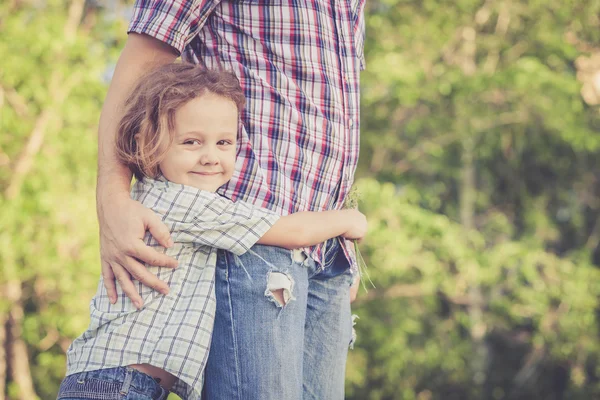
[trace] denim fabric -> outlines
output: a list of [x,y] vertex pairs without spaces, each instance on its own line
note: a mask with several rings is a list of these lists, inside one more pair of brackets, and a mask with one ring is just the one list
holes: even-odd
[[[256,245],[244,255],[238,256],[223,251],[219,251],[216,273],[217,312],[205,378],[203,397],[207,400],[267,400],[272,399],[298,400],[302,399],[339,400],[344,399],[344,377],[348,346],[351,340],[352,327],[349,294],[352,278],[346,258],[335,240],[327,243],[326,268],[321,268],[303,253],[270,246]],[[283,307],[270,295],[269,283],[275,273],[280,283],[285,276],[290,283],[291,296]]]
[[165,400],[170,392],[163,388],[151,377],[130,367],[118,367],[78,373],[66,377],[61,384],[58,395],[57,400]]

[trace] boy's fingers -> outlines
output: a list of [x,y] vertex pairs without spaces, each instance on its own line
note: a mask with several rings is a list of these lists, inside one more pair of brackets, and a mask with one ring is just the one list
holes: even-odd
[[141,297],[132,282],[131,277],[127,271],[124,267],[118,264],[112,264],[114,274],[121,288],[124,293],[134,304],[139,310],[143,305],[143,301]]
[[115,304],[117,297],[115,278],[115,276],[110,265],[106,261],[101,261],[101,268],[103,279],[103,283],[106,289],[109,300],[112,304]]
[[155,213],[151,212],[145,216],[146,223],[146,227],[153,237],[155,239],[164,247],[171,247],[173,244],[170,233],[169,229],[167,227]]
[[[169,288],[167,284],[159,279],[153,274],[146,269],[146,267],[133,257],[128,257],[126,264],[127,271],[136,279],[144,285],[152,288],[164,294],[169,294]],[[134,299],[130,296],[129,297],[133,299]]]

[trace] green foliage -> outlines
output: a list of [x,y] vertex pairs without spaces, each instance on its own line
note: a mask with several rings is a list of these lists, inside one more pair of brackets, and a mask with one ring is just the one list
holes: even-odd
[[349,362],[349,390],[353,399],[397,399],[585,399],[599,397],[597,331],[599,242],[598,163],[599,156],[598,107],[586,104],[580,93],[582,86],[575,65],[579,58],[598,51],[600,1],[556,1],[518,2],[384,0],[367,2],[367,70],[363,73],[361,175],[393,183],[382,185],[370,179],[362,182],[361,190],[371,230],[362,250],[378,290],[359,296],[359,340]]
[[[540,245],[510,240],[490,243],[481,232],[467,231],[461,225],[421,207],[418,194],[399,191],[393,184],[381,184],[371,178],[359,181],[363,211],[369,216],[370,228],[363,250],[377,289],[360,297],[355,312],[359,315],[357,348],[350,352],[348,386],[351,398],[364,399],[441,399],[496,398],[493,393],[512,393],[513,398],[548,398],[543,395],[551,380],[542,371],[550,363],[573,368],[566,398],[595,398],[600,387],[591,385],[584,371],[589,362],[595,362],[598,353],[596,312],[600,290],[600,271],[590,264],[563,259],[547,251]],[[470,332],[474,328],[469,312],[474,300],[468,290],[475,286],[482,288],[484,305],[483,327],[486,333],[486,347],[489,354],[489,379],[483,392],[471,386],[471,380],[479,371],[472,370],[469,362],[475,351]],[[518,386],[513,383],[528,374],[535,376]],[[528,353],[532,359],[531,364],[524,366]]]
[[[78,12],[75,2],[53,1],[15,4],[11,2],[0,4],[0,61],[0,156],[4,164],[0,170],[0,243],[3,249],[0,253],[0,285],[12,280],[20,280],[23,292],[21,302],[25,312],[22,322],[22,338],[28,345],[32,374],[37,394],[43,399],[54,398],[65,371],[65,351],[71,339],[80,334],[89,321],[88,310],[89,299],[97,284],[99,273],[99,253],[95,204],[96,126],[107,85],[103,78],[115,55],[114,47],[120,47],[123,41],[124,21],[104,19],[101,10],[86,8]],[[4,313],[14,305],[1,295],[0,303]],[[42,141],[38,149],[28,153],[26,149],[36,141]],[[18,165],[25,165],[24,174],[16,172]],[[12,383],[9,390],[18,390]]]

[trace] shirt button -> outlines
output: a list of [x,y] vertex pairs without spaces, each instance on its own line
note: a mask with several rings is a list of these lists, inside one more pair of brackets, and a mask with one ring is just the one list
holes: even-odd
[[345,76],[344,81],[347,83],[349,83],[349,79],[346,77]]
[[349,119],[348,122],[349,127],[352,128],[354,124],[352,119]]

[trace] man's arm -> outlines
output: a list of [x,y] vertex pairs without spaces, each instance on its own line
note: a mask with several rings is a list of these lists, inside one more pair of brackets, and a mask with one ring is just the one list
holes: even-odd
[[337,210],[318,212],[300,212],[281,217],[258,241],[259,244],[263,244],[277,246],[292,249],[312,246],[325,241],[333,237],[342,236],[348,239],[362,239],[366,233],[367,225],[366,217],[358,211],[353,209],[347,209],[345,210]]
[[132,283],[131,276],[163,293],[168,293],[168,286],[147,270],[139,261],[158,266],[177,267],[177,261],[145,245],[143,240],[146,230],[150,231],[154,238],[165,247],[169,247],[172,243],[168,229],[153,212],[130,198],[129,194],[132,175],[128,168],[120,163],[116,156],[115,141],[118,124],[122,114],[124,102],[139,78],[152,69],[174,61],[178,57],[175,49],[149,36],[131,33],[128,38],[117,64],[103,107],[99,123],[98,147],[97,209],[100,231],[101,260],[103,280],[111,302],[116,302],[115,277],[127,296],[131,298],[138,308],[142,306],[142,300]]

